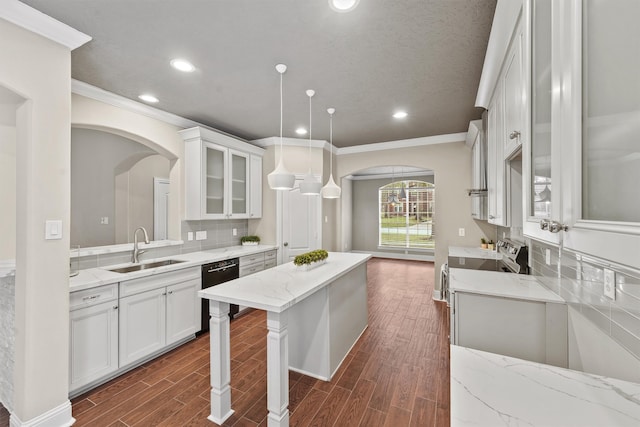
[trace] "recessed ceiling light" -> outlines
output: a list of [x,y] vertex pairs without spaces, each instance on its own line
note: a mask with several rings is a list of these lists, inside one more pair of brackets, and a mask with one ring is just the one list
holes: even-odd
[[195,69],[194,65],[189,62],[189,61],[182,59],[174,59],[170,61],[171,66],[180,71],[185,72],[193,72]]
[[358,4],[360,0],[329,0],[329,4],[332,9],[338,12],[348,12],[354,9]]
[[393,116],[394,118],[399,119],[406,118],[408,115],[408,113],[404,111],[398,111],[393,114]]
[[146,102],[151,103],[157,103],[160,101],[155,96],[148,94],[143,94],[138,96],[138,98]]
[[300,135],[304,135],[307,134],[307,129],[300,127],[295,130],[296,133]]

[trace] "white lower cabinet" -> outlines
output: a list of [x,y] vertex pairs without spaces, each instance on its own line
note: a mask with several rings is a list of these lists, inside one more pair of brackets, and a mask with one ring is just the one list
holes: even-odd
[[119,336],[120,348],[120,365],[125,366],[157,351],[165,346],[166,326],[166,315],[165,302],[166,292],[165,288],[160,288],[120,299],[120,332]]
[[71,393],[83,386],[108,375],[118,370],[118,301],[114,300],[87,307],[70,311],[70,381],[69,385]]
[[119,343],[120,367],[124,367],[194,334],[200,329],[200,300],[197,293],[201,288],[200,268],[196,267],[128,281],[120,283],[120,328]]

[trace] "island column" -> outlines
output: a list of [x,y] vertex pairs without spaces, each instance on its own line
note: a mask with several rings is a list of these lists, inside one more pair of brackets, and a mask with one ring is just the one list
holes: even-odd
[[279,313],[270,311],[267,312],[267,326],[268,330],[267,339],[267,407],[269,411],[267,423],[268,427],[285,427],[289,426],[289,413],[288,409],[289,399],[289,381],[288,377],[289,371],[288,324],[288,309]]
[[220,425],[235,412],[231,409],[230,364],[230,331],[229,304],[213,300],[209,300],[210,324],[210,355],[211,391],[210,395],[211,401],[211,413],[208,419]]

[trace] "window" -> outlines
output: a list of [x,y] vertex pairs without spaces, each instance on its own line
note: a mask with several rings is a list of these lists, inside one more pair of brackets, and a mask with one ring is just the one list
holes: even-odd
[[433,231],[434,194],[435,186],[431,183],[419,181],[396,181],[378,189],[380,211],[379,218],[379,246],[389,247],[419,249],[434,249],[435,245]]

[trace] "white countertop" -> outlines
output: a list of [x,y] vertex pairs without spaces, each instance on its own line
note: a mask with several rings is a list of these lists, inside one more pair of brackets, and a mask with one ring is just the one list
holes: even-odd
[[9,259],[11,260],[0,260],[0,278],[5,277],[15,276],[15,274],[16,264],[14,259]]
[[558,426],[602,427],[607,426],[640,426],[640,384],[589,374],[452,345],[450,349],[451,361],[451,426],[541,426],[549,427]]
[[477,247],[467,247],[449,246],[448,251],[448,256],[452,257],[467,258],[475,258],[493,260],[497,260],[502,259],[502,254],[494,250],[484,249]]
[[370,259],[371,254],[330,252],[326,262],[309,271],[302,267],[297,267],[291,262],[241,278],[202,290],[198,294],[204,298],[261,309],[274,312],[280,312],[295,304]]
[[254,246],[236,246],[188,253],[153,259],[143,260],[142,263],[153,262],[168,259],[182,260],[182,263],[127,273],[118,273],[110,271],[107,269],[132,265],[129,263],[103,267],[80,270],[78,275],[70,278],[70,291],[76,291],[152,275],[157,273],[164,272],[192,267],[208,263],[277,249],[277,246],[267,245],[258,245]]
[[449,271],[449,286],[450,292],[463,292],[509,298],[557,303],[565,303],[565,301],[558,295],[545,287],[541,284],[536,276],[512,273],[465,269],[451,268]]

